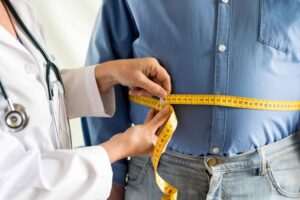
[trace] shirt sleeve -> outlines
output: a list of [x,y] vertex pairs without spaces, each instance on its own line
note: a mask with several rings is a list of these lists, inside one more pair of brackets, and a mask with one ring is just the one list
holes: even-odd
[[66,96],[66,102],[68,114],[69,118],[73,118],[85,116],[96,117],[94,116],[103,117],[111,117],[115,110],[115,105],[114,88],[111,89],[107,92],[100,95],[95,77],[95,65],[87,68],[81,68],[73,70],[62,70],[61,73],[65,88]]
[[57,199],[106,199],[110,193],[112,181],[112,172],[109,158],[106,152],[101,146],[87,147],[74,150],[55,150],[41,153],[38,148],[34,149],[26,149],[24,145],[20,143],[20,141],[10,134],[5,132],[0,132],[0,148],[1,152],[0,163],[0,199],[42,199],[46,200]]
[[[134,21],[133,21],[125,0],[104,0],[100,11],[99,12],[91,39],[87,59],[87,65],[92,65],[110,60],[132,58],[132,43],[137,38],[138,34]],[[125,131],[129,127],[131,126],[131,121],[129,115],[128,89],[124,87],[118,86],[115,87],[116,103],[116,111],[113,117],[109,119],[93,118],[83,118],[82,121],[83,132],[86,145],[92,145],[101,143],[107,140],[117,133]],[[125,180],[127,168],[126,158],[114,164],[113,165],[114,177],[113,181],[117,184],[125,185]]]

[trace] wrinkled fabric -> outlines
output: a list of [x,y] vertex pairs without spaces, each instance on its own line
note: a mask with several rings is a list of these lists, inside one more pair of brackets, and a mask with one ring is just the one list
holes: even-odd
[[[140,0],[106,0],[96,23],[89,50],[87,61],[89,65],[112,59],[126,58],[153,57],[157,58],[170,74],[172,79],[172,94],[217,94],[276,100],[300,100],[300,0],[229,0],[227,4],[222,1],[202,0],[166,0],[162,1]],[[197,156],[208,155],[215,155],[230,156],[249,151],[284,138],[296,131],[299,120],[299,111],[280,112],[251,110],[211,106],[174,105],[179,123],[175,133],[169,144],[168,148],[181,153]],[[86,143],[90,145],[104,141],[116,133],[124,130],[133,123],[142,124],[148,109],[128,101],[127,90],[123,88],[116,88],[117,104],[117,111],[113,119],[84,119],[83,124]],[[116,168],[124,170],[115,175],[124,179],[126,162],[117,164]],[[106,136],[98,134],[105,132]]]

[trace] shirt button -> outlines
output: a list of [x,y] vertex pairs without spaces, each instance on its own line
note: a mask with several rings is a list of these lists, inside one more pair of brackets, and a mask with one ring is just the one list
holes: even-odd
[[218,147],[214,147],[212,150],[212,152],[216,154],[220,152],[220,149]]
[[219,48],[218,48],[220,52],[222,52],[226,51],[226,46],[223,44],[219,45]]
[[230,0],[221,0],[222,3],[227,4],[229,1]]

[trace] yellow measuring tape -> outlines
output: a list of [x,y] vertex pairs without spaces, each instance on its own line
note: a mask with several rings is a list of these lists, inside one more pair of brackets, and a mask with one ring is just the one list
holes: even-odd
[[169,105],[171,110],[171,114],[165,125],[160,133],[159,137],[155,146],[154,151],[152,157],[152,161],[155,173],[156,183],[160,189],[164,194],[162,198],[164,200],[176,200],[178,195],[178,190],[167,182],[159,175],[157,171],[160,158],[172,136],[177,126],[177,119],[173,108],[171,105],[185,104],[188,105],[203,105],[220,106],[238,108],[259,110],[280,111],[291,111],[300,110],[300,101],[288,101],[270,100],[251,98],[240,97],[236,96],[196,94],[171,94],[165,99],[163,103],[159,100],[154,98],[141,97],[133,96],[129,96],[129,99],[133,102],[153,108],[157,110],[161,110],[164,106]]

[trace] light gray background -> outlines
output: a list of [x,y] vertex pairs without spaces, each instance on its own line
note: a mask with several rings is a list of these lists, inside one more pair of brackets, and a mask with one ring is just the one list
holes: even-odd
[[[85,61],[89,40],[99,7],[102,1],[100,0],[28,0],[34,9],[41,24],[43,25],[47,43],[50,51],[55,57],[57,62],[61,68],[74,68],[83,66]],[[79,118],[70,120],[72,134],[72,138],[74,147],[83,145],[83,140],[81,127]]]

